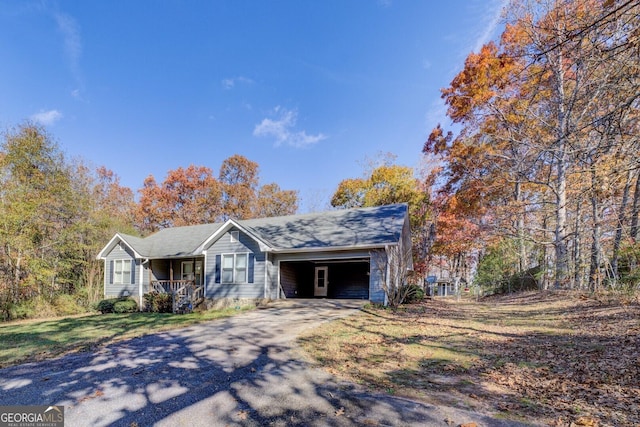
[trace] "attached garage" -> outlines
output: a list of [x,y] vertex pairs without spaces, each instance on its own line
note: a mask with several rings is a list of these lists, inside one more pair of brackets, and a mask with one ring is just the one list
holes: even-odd
[[321,260],[287,261],[280,262],[280,282],[282,291],[285,298],[321,298],[344,299],[369,299],[370,277],[370,263],[368,258],[357,258],[355,259]]

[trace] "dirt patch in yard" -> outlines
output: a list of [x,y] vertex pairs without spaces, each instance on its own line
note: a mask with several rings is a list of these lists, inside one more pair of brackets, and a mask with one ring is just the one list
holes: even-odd
[[372,388],[437,404],[451,405],[521,421],[558,426],[570,425],[605,426],[640,425],[640,307],[636,304],[623,304],[615,300],[601,300],[574,293],[545,292],[519,294],[482,300],[432,300],[404,307],[398,311],[370,308],[357,315],[327,324],[301,338],[302,346],[330,372]]

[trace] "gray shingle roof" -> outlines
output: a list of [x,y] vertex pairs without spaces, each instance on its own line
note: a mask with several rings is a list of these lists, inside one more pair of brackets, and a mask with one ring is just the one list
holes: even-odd
[[240,221],[241,225],[252,231],[275,249],[282,249],[327,248],[336,247],[380,245],[397,242],[401,235],[407,208],[406,204],[396,204],[377,207],[330,211],[328,212]]
[[223,224],[221,223],[208,224],[178,227],[163,229],[145,238],[141,238],[127,235],[120,234],[125,241],[137,252],[141,255],[148,258],[163,258],[182,257],[192,255],[195,250],[208,238],[216,232]]
[[[241,226],[275,250],[294,250],[331,248],[358,247],[396,243],[400,239],[407,211],[407,204],[395,204],[384,206],[331,211],[327,212],[236,221]],[[209,238],[225,224],[221,223],[208,224],[164,229],[145,238],[119,234],[141,256],[149,258],[165,258],[191,256]]]

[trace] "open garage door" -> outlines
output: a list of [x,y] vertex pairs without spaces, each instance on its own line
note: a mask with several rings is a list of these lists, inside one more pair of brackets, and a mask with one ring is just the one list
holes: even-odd
[[300,261],[280,261],[280,280],[281,288],[287,298],[321,298],[344,299],[369,299],[369,276],[370,268],[369,259],[340,259],[342,260]]

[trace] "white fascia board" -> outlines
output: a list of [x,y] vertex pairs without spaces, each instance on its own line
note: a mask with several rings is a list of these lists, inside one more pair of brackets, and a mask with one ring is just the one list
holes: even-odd
[[259,247],[262,252],[268,252],[272,250],[272,248],[260,238],[232,219],[229,219],[194,251],[194,254],[200,254],[213,242],[217,240],[229,230],[233,227],[237,228],[249,236],[258,243]]
[[143,258],[120,234],[116,233],[106,246],[100,251],[96,259],[102,259],[102,260],[106,259],[106,255],[113,249],[118,240],[126,245],[134,254],[134,258],[138,259]]
[[147,259],[160,260],[173,260],[188,259],[192,259],[198,257],[200,257],[204,254],[201,252],[196,252],[198,251],[184,255],[169,256],[157,257],[151,257]]
[[273,249],[272,252],[277,254],[296,253],[305,253],[322,252],[341,251],[364,250],[381,249],[385,249],[389,246],[396,246],[399,244],[394,242],[395,243],[377,244],[360,245],[342,246],[329,246],[323,247],[305,248],[283,249]]

